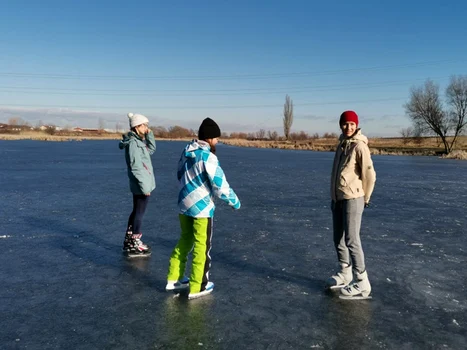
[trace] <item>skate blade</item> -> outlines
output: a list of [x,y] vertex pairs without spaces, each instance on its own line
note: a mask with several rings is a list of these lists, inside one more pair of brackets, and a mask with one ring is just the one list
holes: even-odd
[[189,288],[185,288],[187,289],[179,289],[166,291],[173,294],[173,298],[188,298],[189,290]]
[[124,254],[125,257],[126,255],[126,257],[131,259],[138,258],[143,258],[150,257],[152,253],[148,253],[146,254],[135,254],[137,255],[131,254]]
[[325,289],[328,290],[339,290],[345,287],[345,285],[334,285],[332,286],[326,286]]
[[191,300],[195,299],[211,294],[213,291],[213,289],[209,290],[206,290],[198,293],[190,294],[188,295],[188,299]]
[[359,295],[355,296],[351,296],[339,295],[339,298],[345,300],[363,300],[372,299],[372,295],[371,297],[370,295],[365,297],[366,296]]
[[166,291],[169,292],[179,293],[185,291],[189,289],[189,285],[184,286],[171,289],[167,289],[166,287]]

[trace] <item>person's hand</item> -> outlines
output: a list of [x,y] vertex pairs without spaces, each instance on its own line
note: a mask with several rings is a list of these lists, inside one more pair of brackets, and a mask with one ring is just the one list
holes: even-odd
[[370,202],[366,202],[364,206],[365,208],[369,208],[370,206]]
[[149,197],[151,194],[152,193],[146,193],[145,196]]

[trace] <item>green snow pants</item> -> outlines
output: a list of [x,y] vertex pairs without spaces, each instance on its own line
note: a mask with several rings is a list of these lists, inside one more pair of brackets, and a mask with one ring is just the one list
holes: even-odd
[[190,279],[190,293],[197,293],[204,290],[209,280],[209,271],[211,264],[210,249],[211,251],[212,225],[212,218],[195,218],[180,214],[179,215],[181,230],[181,235],[179,240],[171,255],[169,263],[168,275],[167,280],[181,280],[185,273],[188,254],[193,250],[192,265]]

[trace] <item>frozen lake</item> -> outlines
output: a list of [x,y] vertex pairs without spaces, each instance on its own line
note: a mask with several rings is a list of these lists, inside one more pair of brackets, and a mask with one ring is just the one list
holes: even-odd
[[362,238],[374,299],[367,301],[344,301],[323,291],[324,282],[336,269],[336,255],[333,247],[329,192],[329,180],[333,153],[239,148],[219,145],[218,155],[230,183],[242,201],[241,211],[234,211],[220,201],[216,211],[213,241],[211,278],[217,286],[211,296],[191,301],[175,298],[164,290],[169,256],[178,238],[176,165],[185,142],[159,142],[153,159],[157,186],[151,197],[143,225],[144,241],[153,246],[152,258],[144,260],[126,260],[120,252],[131,203],[123,151],[118,150],[117,141],[55,142],[24,141],[0,141],[0,281],[1,349],[411,349],[467,349],[467,343],[467,214],[467,162],[426,157],[374,156],[377,181],[370,208],[363,213]]

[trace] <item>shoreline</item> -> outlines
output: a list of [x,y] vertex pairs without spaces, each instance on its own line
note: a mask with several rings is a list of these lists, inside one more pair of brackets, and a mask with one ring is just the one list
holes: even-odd
[[[441,158],[467,160],[467,150],[454,150],[448,155],[444,155],[441,148],[430,145],[430,147],[419,146],[391,143],[391,141],[381,142],[385,139],[370,139],[369,145],[370,151],[372,155],[389,155],[412,156],[435,156]],[[229,139],[223,139],[222,143],[231,146],[253,148],[266,148],[290,150],[316,151],[319,152],[335,152],[337,144],[337,140],[331,139],[321,139],[310,141],[256,141]]]
[[[453,151],[447,156],[442,154],[442,148],[431,140],[424,141],[428,144],[420,145],[405,143],[402,139],[394,138],[375,138],[369,140],[369,146],[372,155],[391,155],[414,156],[435,156],[443,158],[467,160],[467,145],[462,143],[459,149]],[[321,139],[298,141],[281,141],[259,140],[229,139],[221,139],[221,143],[227,145],[236,147],[259,148],[264,148],[290,150],[316,151],[321,152],[334,152],[338,141],[334,139]],[[121,140],[122,134],[95,135],[51,135],[39,133],[29,133],[25,134],[0,134],[0,140],[10,141],[23,140],[28,140],[52,142],[69,142],[73,141],[78,142],[85,140]],[[156,138],[156,141],[183,141],[188,142],[192,138],[175,139],[167,138]]]
[[[122,134],[100,135],[96,136],[90,135],[49,135],[39,134],[41,135],[33,134],[0,134],[0,140],[8,141],[29,140],[37,141],[58,142],[65,142],[89,140],[117,140],[117,141],[122,139]],[[189,141],[192,139],[182,139],[156,138],[156,141]]]
[[98,135],[99,136],[83,135],[59,135],[37,134],[0,134],[0,140],[14,141],[19,140],[49,141],[53,141],[57,142],[64,141],[71,141],[94,140],[117,140],[121,139],[121,135],[108,135],[104,136]]

